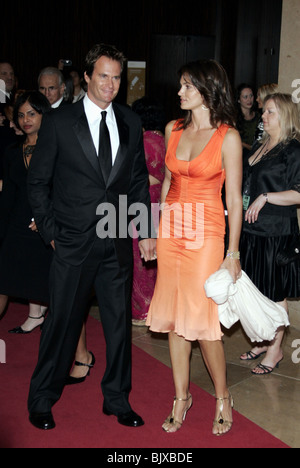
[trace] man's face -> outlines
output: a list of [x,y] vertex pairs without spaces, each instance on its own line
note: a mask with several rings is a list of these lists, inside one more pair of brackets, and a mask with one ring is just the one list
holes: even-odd
[[96,105],[102,109],[106,109],[115,98],[119,92],[121,81],[121,66],[119,62],[108,58],[103,55],[95,64],[93,74],[91,78],[85,73],[85,79],[88,84],[88,96]]
[[9,63],[2,63],[4,64],[0,64],[0,79],[4,81],[6,86],[6,90],[9,94],[12,91],[15,85],[15,76],[14,71],[12,67]]
[[63,96],[65,88],[65,84],[59,85],[59,76],[54,74],[52,75],[42,75],[40,79],[39,86],[39,91],[46,96],[51,106],[52,105],[59,101]]

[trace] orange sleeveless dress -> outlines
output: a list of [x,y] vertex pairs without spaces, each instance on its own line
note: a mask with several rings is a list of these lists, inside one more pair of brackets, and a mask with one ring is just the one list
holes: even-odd
[[218,307],[212,300],[206,297],[204,285],[209,276],[218,270],[224,258],[225,215],[221,195],[226,173],[222,168],[222,144],[229,127],[223,124],[217,129],[200,155],[190,162],[177,160],[176,152],[183,130],[177,131],[178,124],[175,124],[169,143],[166,158],[166,165],[172,174],[171,184],[161,216],[157,246],[158,268],[156,285],[147,320],[147,324],[153,332],[168,333],[172,331],[189,341],[203,340],[210,341],[221,341],[222,333],[218,315]]

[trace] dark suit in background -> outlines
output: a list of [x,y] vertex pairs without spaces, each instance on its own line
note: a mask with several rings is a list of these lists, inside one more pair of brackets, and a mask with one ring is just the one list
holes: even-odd
[[[0,126],[0,180],[3,180],[4,158],[5,149],[11,144],[17,141],[17,138],[15,132],[13,128],[10,128],[10,123],[8,119],[6,118],[3,123],[4,124]],[[5,107],[10,104],[10,100],[9,102],[8,98],[6,103],[0,103],[0,114],[5,117]],[[0,195],[1,197],[1,193],[0,191]]]

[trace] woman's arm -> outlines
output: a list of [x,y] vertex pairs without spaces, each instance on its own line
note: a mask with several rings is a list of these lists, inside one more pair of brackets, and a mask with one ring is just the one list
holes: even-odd
[[[228,252],[239,252],[239,247],[242,224],[243,210],[242,197],[242,148],[241,139],[238,132],[233,129],[229,129],[225,137],[222,150],[223,158],[223,163],[226,173],[226,202],[228,214],[229,226],[229,243]],[[222,265],[222,268],[227,268],[236,282],[241,273],[241,266],[239,260],[231,257],[226,257]]]
[[296,205],[300,204],[300,193],[294,190],[290,190],[286,191],[280,192],[275,192],[262,194],[253,202],[246,212],[245,216],[245,220],[249,223],[255,223],[257,220],[260,212],[264,206],[268,203],[279,206],[289,206]]
[[[171,182],[171,173],[167,167],[165,167],[165,177],[164,181],[162,185],[161,199],[161,203],[165,203],[166,198],[170,188]],[[165,133],[165,138],[166,148],[168,148],[168,145],[169,141],[175,122],[176,121],[172,121],[167,125]]]
[[167,167],[165,167],[165,176],[164,181],[162,185],[161,198],[161,203],[165,203],[166,198],[170,188],[171,182],[171,173]]

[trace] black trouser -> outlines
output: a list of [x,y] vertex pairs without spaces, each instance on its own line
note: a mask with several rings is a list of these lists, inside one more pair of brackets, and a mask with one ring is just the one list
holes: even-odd
[[114,414],[123,414],[131,410],[128,399],[131,388],[131,308],[132,264],[127,267],[120,267],[116,255],[113,241],[108,239],[97,239],[89,255],[82,265],[76,267],[63,263],[55,255],[50,274],[50,312],[45,322],[41,339],[38,363],[32,378],[28,402],[29,411],[43,413],[49,412],[54,404],[58,401],[63,391],[66,379],[70,372],[84,320],[86,309],[93,286],[99,303],[101,317],[107,348],[107,367],[102,383],[102,389],[106,408]]

